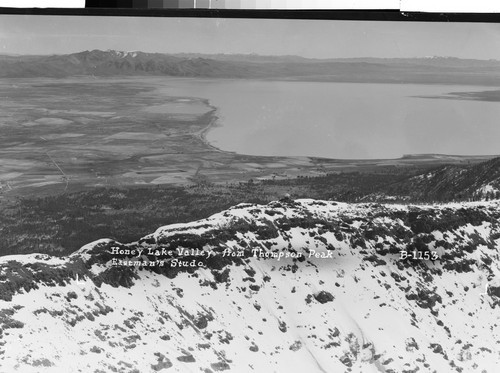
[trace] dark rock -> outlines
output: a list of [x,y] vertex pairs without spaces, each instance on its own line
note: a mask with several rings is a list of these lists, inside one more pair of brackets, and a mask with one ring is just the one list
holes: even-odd
[[319,303],[323,304],[328,302],[332,302],[334,300],[334,296],[330,293],[325,291],[320,291],[314,295],[314,297]]

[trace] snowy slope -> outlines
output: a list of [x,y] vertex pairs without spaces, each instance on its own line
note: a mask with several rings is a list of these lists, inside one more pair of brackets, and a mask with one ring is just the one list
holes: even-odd
[[[500,237],[500,201],[420,206],[341,203],[309,200],[271,202],[266,206],[243,204],[200,221],[163,227],[138,242],[125,245],[109,240],[103,240],[87,245],[67,258],[55,258],[38,254],[0,258],[0,372],[249,372],[497,372],[500,365],[500,274],[499,259]],[[414,255],[426,252],[439,257],[435,260],[400,259],[402,250]],[[118,258],[133,266],[112,265]],[[196,267],[178,267],[179,263],[194,262]]]

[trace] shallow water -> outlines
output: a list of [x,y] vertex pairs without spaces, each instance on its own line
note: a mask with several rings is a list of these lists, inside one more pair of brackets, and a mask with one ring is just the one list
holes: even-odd
[[[207,135],[207,140],[218,148],[243,154],[291,156],[313,156],[333,158],[397,158],[405,154],[434,153],[461,155],[486,154],[499,154],[500,127],[497,122],[500,117],[500,103],[457,99],[439,99],[450,92],[478,92],[496,89],[491,87],[428,85],[339,83],[271,81],[179,79],[169,79],[161,90],[173,96],[198,97],[208,99],[213,106],[217,107],[218,123]],[[434,96],[426,99],[420,96]]]

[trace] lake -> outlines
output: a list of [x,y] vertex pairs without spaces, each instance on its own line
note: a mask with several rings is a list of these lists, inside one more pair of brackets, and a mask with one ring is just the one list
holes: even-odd
[[478,87],[445,85],[382,84],[277,81],[188,79],[167,79],[161,90],[168,95],[206,98],[217,108],[218,124],[207,134],[207,140],[213,145],[223,150],[252,155],[299,156],[309,156],[350,159],[373,158],[398,158],[405,154],[434,153],[461,155],[491,155],[499,153],[500,127],[498,123],[500,116],[500,103],[448,98],[443,96],[451,92],[477,92],[495,90],[491,87]]

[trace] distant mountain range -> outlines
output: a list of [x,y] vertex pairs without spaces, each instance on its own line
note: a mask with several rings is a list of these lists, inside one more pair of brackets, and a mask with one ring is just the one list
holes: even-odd
[[[419,205],[348,204],[329,201],[284,199],[266,205],[242,204],[196,222],[166,226],[134,243],[123,244],[110,240],[101,240],[88,245],[69,256],[58,258],[42,254],[7,256],[0,258],[0,365],[5,371],[40,372],[275,372],[468,372],[496,373],[500,364],[498,314],[500,303],[500,270],[498,260],[500,245],[500,207],[498,201],[427,206]],[[196,266],[178,266],[185,262]]]
[[171,54],[94,50],[62,55],[38,56],[0,56],[0,78],[9,78],[91,76],[116,76],[153,75],[218,78],[277,79],[286,79],[349,82],[423,83],[495,85],[500,84],[500,61],[492,60],[476,60],[447,57],[419,58],[364,58],[330,59],[323,60],[289,56],[232,55]]

